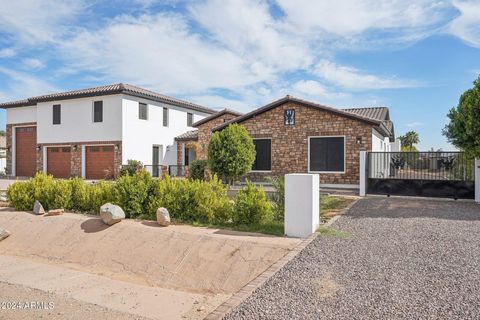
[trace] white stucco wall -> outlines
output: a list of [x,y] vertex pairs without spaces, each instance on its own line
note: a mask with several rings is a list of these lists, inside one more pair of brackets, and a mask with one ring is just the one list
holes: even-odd
[[[66,100],[37,103],[37,143],[85,142],[90,141],[117,141],[122,139],[122,95],[111,95],[107,96],[103,96]],[[93,123],[93,102],[103,100],[103,122]],[[52,106],[55,104],[61,104],[61,124],[57,125],[52,124],[53,115]]]
[[372,150],[370,151],[379,152],[386,152],[391,151],[390,146],[390,142],[388,137],[384,137],[374,129],[372,129]]
[[395,141],[390,143],[390,150],[393,152],[400,152],[401,150],[401,140],[397,138]]
[[27,106],[29,107],[25,107],[11,108],[6,110],[6,123],[9,124],[23,123],[36,122],[37,120],[37,107],[35,106]]
[[[161,163],[173,165],[176,164],[176,150],[174,138],[179,135],[195,128],[187,127],[187,112],[193,113],[195,122],[209,115],[208,114],[179,107],[125,95],[123,98],[122,108],[123,118],[122,122],[123,126],[122,135],[122,160],[125,165],[128,160],[138,160],[147,165],[152,164],[152,149],[153,145],[163,145],[163,157]],[[141,120],[138,116],[138,105],[139,101],[148,104],[148,120]],[[163,127],[163,107],[169,108],[169,123],[168,127]]]

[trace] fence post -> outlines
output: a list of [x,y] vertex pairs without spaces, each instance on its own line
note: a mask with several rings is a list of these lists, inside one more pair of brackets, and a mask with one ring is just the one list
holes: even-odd
[[476,158],[475,161],[475,201],[478,203],[480,203],[480,158]]
[[366,163],[367,165],[367,151],[360,151],[360,169],[359,167],[360,173],[360,179],[359,184],[360,182],[359,189],[359,194],[362,198],[366,196],[367,176]]
[[320,219],[320,195],[320,180],[318,174],[285,174],[285,215],[284,219],[285,225],[285,234],[288,236],[306,238],[315,232],[319,225]]

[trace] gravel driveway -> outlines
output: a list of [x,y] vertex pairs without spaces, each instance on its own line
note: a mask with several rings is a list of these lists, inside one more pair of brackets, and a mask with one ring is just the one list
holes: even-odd
[[390,198],[372,198],[358,201],[348,213],[338,219],[331,227],[349,233],[342,236],[319,236],[311,244],[229,315],[225,319],[480,319],[480,205],[469,202],[438,201]]

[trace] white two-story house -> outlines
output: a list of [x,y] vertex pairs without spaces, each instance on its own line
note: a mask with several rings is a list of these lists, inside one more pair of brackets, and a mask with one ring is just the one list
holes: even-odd
[[7,117],[7,173],[13,176],[32,176],[39,170],[60,178],[79,176],[89,179],[102,179],[118,175],[121,166],[131,159],[138,160],[147,165],[152,165],[153,174],[157,176],[160,165],[177,165],[177,150],[175,137],[191,129],[192,124],[214,113],[212,109],[126,84],[116,84],[105,86],[39,96],[12,102],[1,103],[0,108],[6,109]]

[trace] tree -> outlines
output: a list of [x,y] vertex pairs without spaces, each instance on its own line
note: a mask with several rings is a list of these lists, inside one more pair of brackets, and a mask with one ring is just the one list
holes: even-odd
[[400,141],[401,139],[402,146],[402,150],[406,147],[405,149],[410,150],[416,150],[416,147],[415,149],[414,145],[419,143],[420,141],[418,133],[414,131],[409,131],[404,135],[399,137]]
[[6,136],[6,134],[5,130],[0,130],[0,136]]
[[208,148],[208,164],[213,173],[227,179],[231,182],[236,178],[249,172],[250,171],[255,160],[256,153],[252,138],[244,127],[237,124],[232,124],[219,132],[215,132],[212,136]]
[[460,97],[458,106],[451,109],[447,115],[450,120],[450,123],[446,125],[442,133],[447,137],[448,141],[458,148],[465,151],[471,156],[480,157],[480,76],[472,83],[474,84],[473,88],[467,90]]

